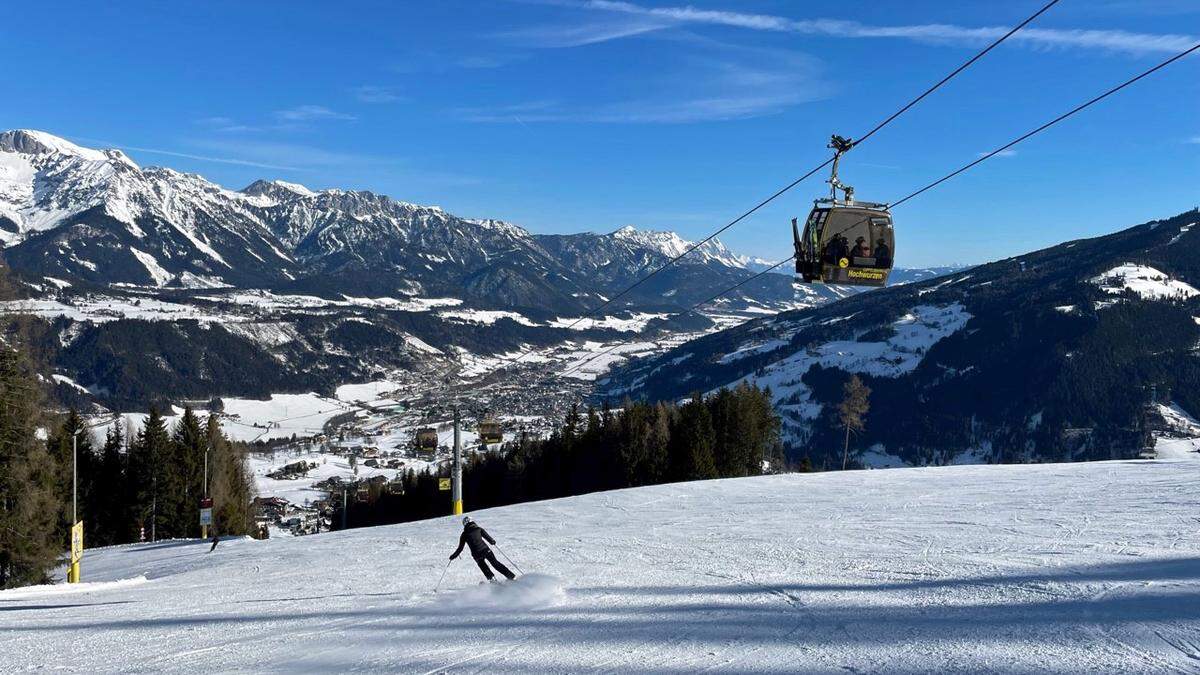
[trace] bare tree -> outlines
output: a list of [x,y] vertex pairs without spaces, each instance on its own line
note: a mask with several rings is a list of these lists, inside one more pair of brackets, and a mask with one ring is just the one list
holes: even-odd
[[869,397],[872,390],[864,384],[858,376],[854,375],[844,386],[844,398],[838,409],[840,421],[845,430],[845,436],[843,458],[843,471],[848,467],[848,451],[851,432],[860,433],[865,429],[865,416],[869,410]]

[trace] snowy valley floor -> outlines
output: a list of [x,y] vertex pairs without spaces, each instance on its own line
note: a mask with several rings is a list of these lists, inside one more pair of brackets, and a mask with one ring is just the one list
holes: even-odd
[[530,576],[510,586],[477,586],[481,575],[466,556],[451,565],[439,593],[432,592],[460,530],[454,518],[292,539],[225,541],[209,556],[205,542],[170,542],[90,551],[83,567],[87,584],[0,592],[0,673],[42,669],[82,672],[149,671],[649,672],[689,673],[707,669],[741,672],[1200,672],[1200,462],[1183,460],[1023,466],[973,466],[779,476],[643,488],[483,511],[474,515]]

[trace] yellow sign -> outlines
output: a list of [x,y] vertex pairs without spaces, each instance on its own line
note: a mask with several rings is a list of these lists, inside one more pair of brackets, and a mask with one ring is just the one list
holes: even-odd
[[881,272],[873,270],[851,270],[846,273],[849,278],[855,278],[877,280],[882,280],[885,275]]
[[67,579],[68,583],[80,583],[80,564],[83,552],[83,525],[82,521],[78,521],[71,527],[71,541],[70,562],[67,572]]
[[439,478],[439,491],[447,491],[451,490],[451,478]]
[[76,564],[82,559],[83,549],[83,522],[79,520],[71,529],[71,560],[72,564]]
[[840,259],[838,263],[840,268],[847,268],[849,265],[849,259],[844,257]]

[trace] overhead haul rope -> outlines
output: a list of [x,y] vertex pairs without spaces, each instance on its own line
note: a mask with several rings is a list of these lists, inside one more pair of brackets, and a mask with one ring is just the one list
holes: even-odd
[[[888,209],[894,208],[943,183],[965,172],[983,162],[1044,131],[1158,71],[1200,50],[1200,42],[1191,47],[1092,98],[1032,130],[966,164],[900,199],[887,204]],[[866,221],[860,221],[833,234],[841,234]]]
[[[1184,58],[1200,49],[1200,42],[1191,47],[1062,114],[1055,118],[936,180],[900,199],[888,204],[888,209],[893,208],[957,176],[1029,138],[1061,122],[1171,64]],[[693,311],[766,274],[794,259],[793,255],[719,292],[713,296],[691,307],[688,311]],[[564,372],[559,376],[565,376],[624,345],[619,344],[599,353]],[[865,221],[861,221],[836,233],[840,234],[850,230]]]
[[[615,295],[609,298],[567,326],[569,330],[596,314],[647,281],[721,234],[744,220],[832,163],[835,159],[829,158],[729,222],[633,283]],[[1030,16],[991,43],[867,132],[851,143],[851,147],[856,146],[872,136],[931,94],[1058,3],[1060,0],[1051,0]],[[532,347],[516,357],[506,360],[515,365],[538,348]]]

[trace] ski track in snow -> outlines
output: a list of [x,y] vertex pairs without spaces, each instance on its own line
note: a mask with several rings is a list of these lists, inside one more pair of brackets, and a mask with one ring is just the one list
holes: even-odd
[[439,593],[433,591],[459,533],[456,517],[300,538],[224,540],[210,556],[207,542],[173,541],[88,551],[83,564],[85,587],[52,587],[0,592],[0,671],[155,672],[235,671],[562,672],[1183,672],[1200,672],[1200,541],[1197,537],[1200,469],[1198,461],[1132,461],[1058,465],[974,466],[778,476],[655,486],[481,511],[473,514],[529,575],[507,585],[477,586],[481,575],[467,556],[450,565]]

